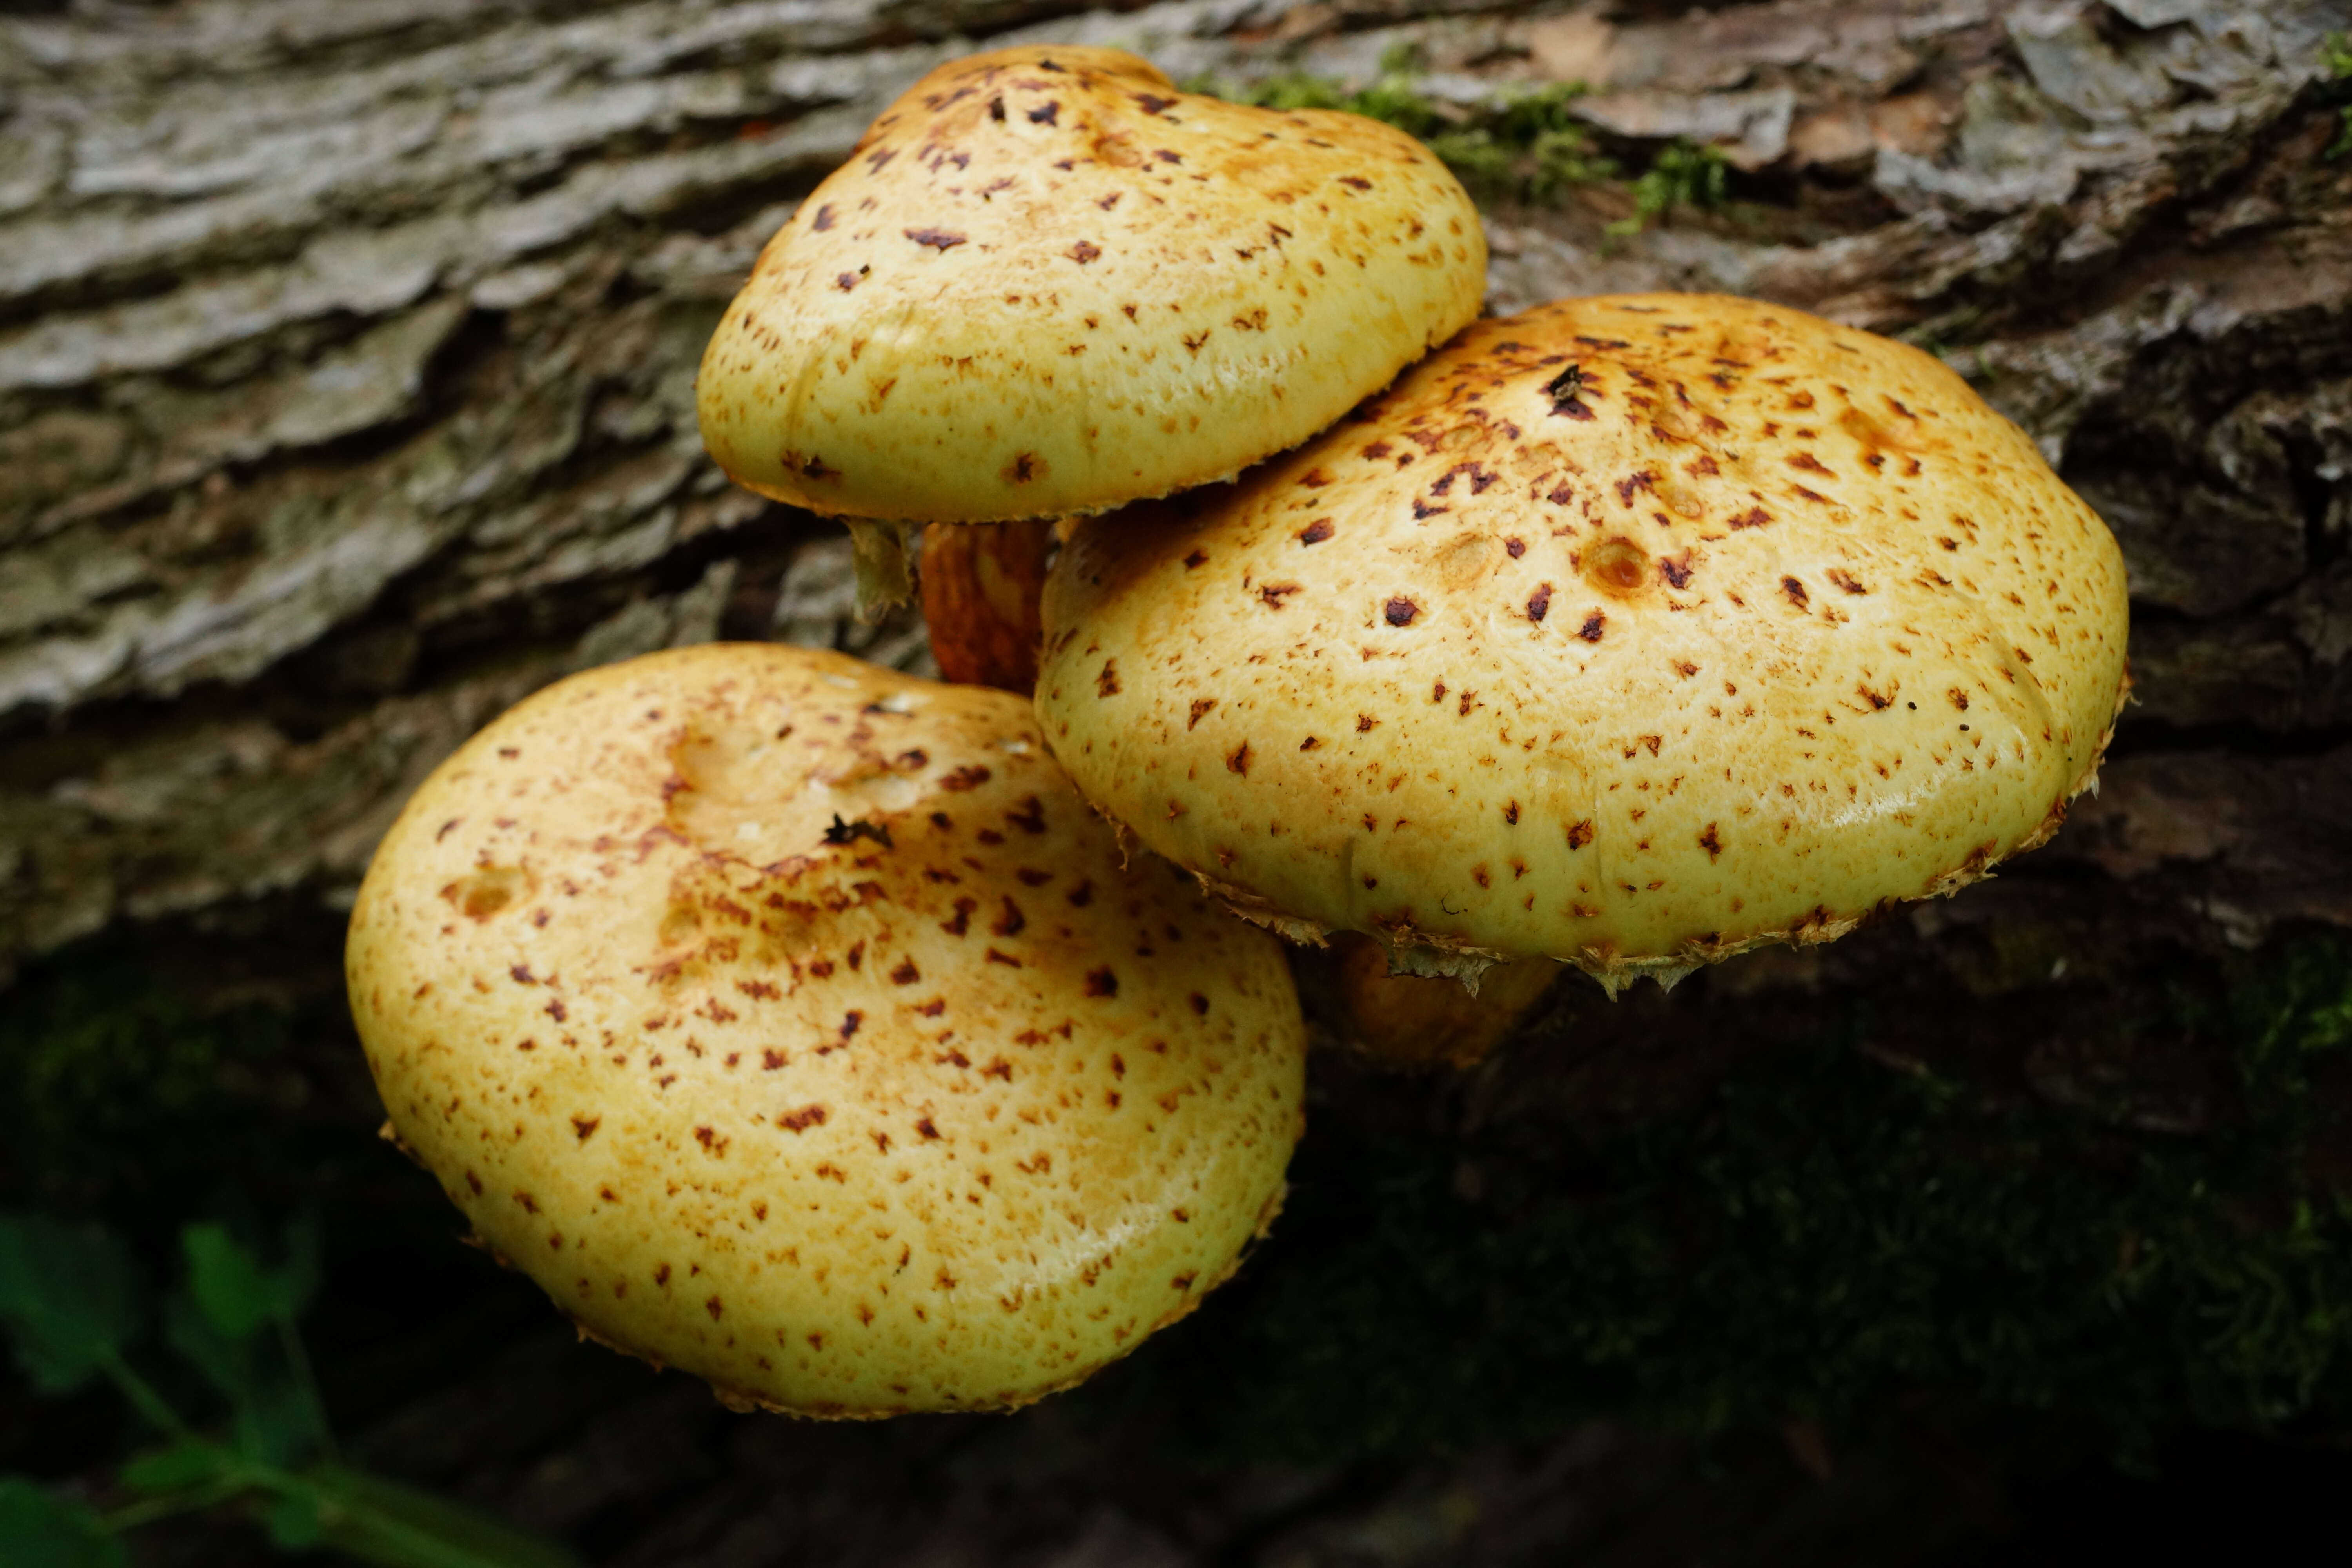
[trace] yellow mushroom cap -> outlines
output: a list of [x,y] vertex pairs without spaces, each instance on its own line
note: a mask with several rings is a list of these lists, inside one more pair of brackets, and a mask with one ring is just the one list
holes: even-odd
[[2126,586],[2115,540],[2022,436],[1928,354],[1793,310],[1723,297],[1654,295],[1576,300],[1475,325],[1345,425],[1237,484],[1080,525],[1048,581],[1039,707],[1050,742],[1087,797],[1244,909],[1300,935],[1347,928],[1381,935],[1407,966],[1468,973],[1498,957],[1554,956],[1615,984],[1643,972],[1664,978],[1759,942],[1827,941],[1881,902],[1945,894],[2054,831],[2068,800],[2092,782],[2126,683]]
[[982,53],[933,70],[877,120],[848,163],[821,184],[769,245],[708,346],[697,388],[703,440],[722,468],[749,489],[819,512],[904,521],[985,522],[1091,511],[1218,479],[1312,436],[1476,315],[1483,292],[1486,249],[1473,205],[1456,179],[1417,141],[1375,121],[1334,111],[1258,110],[1181,92],[1147,62],[1112,49],[1056,46]]
[[361,1038],[395,1131],[497,1252],[532,1277],[593,1338],[708,1378],[728,1402],[831,1416],[1014,1405],[1080,1379],[1194,1305],[1272,1215],[1301,1121],[1304,1028],[1278,943],[1204,901],[1188,877],[1147,856],[1124,868],[1111,831],[1076,795],[1015,697],[908,679],[830,653],[746,644],[663,653],[579,675],[527,700],[463,746],[421,787],[380,847],[352,914],[346,972]]

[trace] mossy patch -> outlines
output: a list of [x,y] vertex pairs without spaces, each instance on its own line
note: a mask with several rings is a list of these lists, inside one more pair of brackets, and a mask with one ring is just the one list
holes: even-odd
[[1571,116],[1570,105],[1586,91],[1580,84],[1561,83],[1505,94],[1473,107],[1441,103],[1421,92],[1408,61],[1392,58],[1381,77],[1367,87],[1354,89],[1332,79],[1294,72],[1241,85],[1206,78],[1187,83],[1187,89],[1265,108],[1340,110],[1384,121],[1425,142],[1476,195],[1542,201],[1569,187],[1611,181],[1622,172],[1616,161],[1601,153],[1587,127]]
[[448,1229],[430,1184],[411,1184],[373,1134],[381,1114],[343,1014],[340,992],[257,981],[236,955],[200,946],[164,962],[128,941],[107,940],[81,945],[28,968],[0,997],[0,1205],[111,1223],[143,1248],[167,1247],[181,1225],[249,1205],[257,1214],[285,1215],[313,1205],[366,1207],[372,1246],[423,1228]]
[[1440,102],[1417,86],[1418,59],[1393,51],[1382,60],[1382,74],[1369,86],[1352,89],[1338,80],[1294,72],[1241,84],[1206,76],[1186,83],[1186,89],[1265,108],[1340,110],[1384,121],[1422,141],[1479,197],[1541,204],[1579,186],[1617,185],[1632,202],[1634,211],[1607,226],[1606,234],[1616,238],[1636,234],[1680,207],[1716,211],[1728,202],[1731,163],[1719,149],[1678,139],[1659,148],[1635,173],[1603,150],[1590,128],[1573,115],[1572,105],[1588,91],[1582,83],[1568,82],[1505,90],[1490,100],[1471,104]]
[[278,1009],[250,1005],[201,1012],[120,955],[79,955],[36,969],[10,989],[0,1010],[0,1194],[75,1206],[108,1189],[152,1176],[174,1182],[205,1124],[238,1097],[237,1089],[286,1049],[288,1017]]
[[1330,1459],[1534,1434],[1601,1415],[1700,1433],[1793,1418],[1850,1424],[1892,1397],[1942,1391],[1982,1407],[2038,1412],[2091,1430],[2127,1454],[2189,1423],[2251,1428],[2352,1416],[2352,1211],[2314,1168],[2330,1119],[2314,1077],[2352,1058],[2352,953],[2316,942],[2281,955],[2221,998],[2168,997],[2132,1027],[2198,1031],[2226,1039],[2240,1079],[2242,1112],[2200,1138],[2149,1134],[2084,1114],[1989,1096],[1934,1070],[1889,1068],[1853,1048],[1868,1028],[1749,1064],[1685,1112],[1538,1148],[1473,1135],[1443,1145],[1309,1134],[1276,1237],[1197,1323],[1147,1349],[1118,1394],[1160,1407],[1183,1446],[1208,1457]]

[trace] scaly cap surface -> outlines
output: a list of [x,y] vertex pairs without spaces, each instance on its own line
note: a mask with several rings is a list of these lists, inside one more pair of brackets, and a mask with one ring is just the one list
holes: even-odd
[[1080,1378],[1187,1310],[1225,1274],[1276,1204],[1301,1118],[1303,1025],[1277,943],[1204,902],[1188,877],[1147,856],[1124,870],[1110,831],[1074,793],[1017,698],[907,679],[836,655],[767,646],[721,646],[652,656],[574,677],[523,702],[464,746],[420,789],[380,848],[352,915],[347,975],[360,1033],[395,1131],[490,1244],[599,1340],[709,1378],[727,1400],[830,1416],[1013,1405]]
[[1265,110],[1181,93],[1145,61],[1112,49],[1059,47],[1005,49],[937,68],[878,118],[846,164],[823,183],[769,245],[708,347],[697,385],[702,436],[722,468],[751,489],[824,513],[912,521],[989,521],[1087,512],[1216,479],[1312,436],[1475,316],[1484,291],[1486,247],[1473,205],[1456,179],[1417,141],[1377,121],[1339,112]]
[[2070,797],[2091,784],[2126,679],[2125,569],[2111,534],[2019,433],[1939,362],[1916,350],[1789,310],[1715,296],[1580,299],[1475,325],[1344,425],[1238,483],[1080,525],[1048,581],[1039,707],[1050,742],[1088,797],[1243,909],[1298,936],[1347,928],[1380,934],[1410,966],[1470,973],[1494,958],[1547,955],[1580,964],[1612,987],[1643,972],[1664,977],[1760,942],[1827,941],[1882,901],[1945,894],[2053,831]]

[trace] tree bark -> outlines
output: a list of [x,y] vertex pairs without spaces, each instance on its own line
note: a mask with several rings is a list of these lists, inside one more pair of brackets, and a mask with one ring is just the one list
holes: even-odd
[[[1463,5],[1168,4],[1124,13],[949,3],[600,6],[216,2],[0,21],[0,697],[9,762],[0,790],[0,965],[107,928],[275,898],[289,913],[347,900],[378,832],[422,773],[499,706],[580,663],[704,637],[772,635],[788,568],[816,524],[733,489],[698,451],[689,390],[700,342],[761,243],[889,96],[971,38],[1083,37],[1139,45],[1178,77],[1296,69],[1364,79],[1396,43],[1417,44],[1438,95],[1465,98],[1551,75],[1588,80],[1583,118],[1628,146],[1679,135],[1727,144],[1755,201],[1611,242],[1612,192],[1495,216],[1494,308],[1601,288],[1675,286],[1753,292],[1938,346],[2032,434],[2125,539],[2134,577],[2138,697],[2101,795],[2051,853],[2098,866],[2117,899],[2188,910],[2240,942],[2283,920],[2352,921],[2352,163],[2322,161],[2333,118],[2313,101],[2323,34],[2347,9],[2320,0],[2253,11],[2190,0],[2007,8],[1969,0],[1782,0],[1668,18]],[[804,595],[789,608],[802,637],[827,632]]]
[[1397,43],[1417,46],[1434,96],[1466,99],[1549,77],[1589,81],[1580,114],[1632,157],[1674,135],[1725,144],[1748,199],[1724,215],[1681,215],[1628,241],[1602,235],[1625,198],[1607,188],[1494,214],[1494,308],[1606,287],[1708,287],[1767,296],[1938,347],[2035,437],[2118,530],[2132,563],[2139,696],[2098,799],[2049,853],[2104,872],[2104,895],[2246,942],[2282,921],[2352,921],[2352,161],[2323,162],[2334,117],[2315,102],[2323,33],[2347,21],[2340,0],[2242,9],[2213,0],[2001,6],[1980,0],[1780,0],[1666,17],[1651,11],[1187,0],[1120,13],[976,3],[536,6],[415,0],[220,0],[0,19],[0,967],[128,922],[197,921],[268,900],[289,920],[347,900],[377,833],[425,770],[502,703],[581,663],[715,635],[854,637],[794,552],[825,529],[731,489],[698,450],[689,390],[700,342],[761,243],[889,96],[970,40],[1082,37],[1139,46],[1180,78],[1296,69],[1365,80]]

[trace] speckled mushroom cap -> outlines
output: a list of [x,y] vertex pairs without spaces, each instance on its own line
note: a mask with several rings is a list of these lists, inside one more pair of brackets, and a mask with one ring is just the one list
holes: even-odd
[[1659,295],[1576,300],[1474,326],[1349,422],[1233,486],[1081,525],[1048,580],[1039,707],[1050,742],[1088,797],[1244,910],[1301,936],[1344,927],[1382,935],[1408,968],[1465,973],[1497,957],[1555,956],[1615,984],[1644,972],[1664,978],[1761,942],[1827,941],[1881,902],[1946,894],[2053,832],[2070,798],[2091,784],[2126,683],[2126,588],[2116,542],[2021,435],[1930,355],[1790,310],[1720,297]]
[[1182,93],[1144,60],[1109,48],[1012,48],[960,59],[929,74],[877,120],[849,161],[818,187],[769,245],[709,345],[697,383],[701,431],[712,456],[742,485],[821,513],[908,521],[976,522],[1087,512],[1216,479],[1312,436],[1475,316],[1484,291],[1486,246],[1471,201],[1447,169],[1414,139],[1370,119],[1327,110],[1272,111]]
[[353,912],[346,968],[359,1032],[395,1131],[488,1241],[600,1341],[708,1378],[728,1402],[828,1416],[1014,1405],[1083,1377],[1197,1303],[1271,1215],[1301,1122],[1303,1024],[1278,943],[1203,900],[1189,877],[1148,856],[1123,867],[1112,833],[1073,791],[1016,697],[911,679],[835,655],[768,646],[719,646],[656,655],[573,677],[521,703],[459,750],[420,789],[380,847]]

